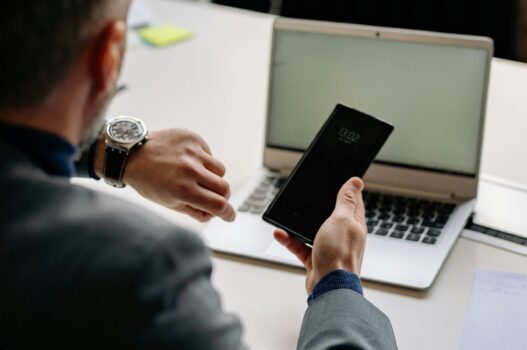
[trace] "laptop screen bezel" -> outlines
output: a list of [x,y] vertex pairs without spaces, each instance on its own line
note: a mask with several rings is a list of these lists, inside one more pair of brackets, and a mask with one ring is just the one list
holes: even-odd
[[479,133],[476,166],[476,172],[472,174],[461,173],[440,169],[432,169],[416,166],[377,161],[372,165],[365,176],[367,184],[413,192],[417,194],[437,194],[444,197],[457,198],[474,198],[477,193],[477,184],[479,175],[486,108],[491,59],[493,54],[493,43],[491,38],[391,28],[350,24],[292,19],[280,17],[274,20],[269,71],[269,78],[267,108],[266,114],[267,118],[265,139],[264,164],[267,168],[287,174],[293,168],[300,158],[304,151],[268,144],[273,82],[273,69],[272,65],[275,47],[276,32],[281,30],[372,38],[383,40],[399,41],[484,49],[487,53],[484,87],[481,110],[481,120]]

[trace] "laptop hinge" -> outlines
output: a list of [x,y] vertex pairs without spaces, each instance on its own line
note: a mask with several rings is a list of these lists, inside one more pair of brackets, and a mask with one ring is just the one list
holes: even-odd
[[436,192],[419,190],[379,184],[368,182],[366,185],[366,189],[376,191],[386,192],[394,194],[410,196],[414,197],[431,199],[435,199],[443,201],[461,201],[462,198],[456,197],[454,193]]
[[[441,201],[461,202],[467,200],[467,198],[462,198],[455,195],[455,193],[438,192],[418,190],[386,185],[379,184],[371,182],[366,182],[366,190],[385,192],[394,194],[403,195],[421,198],[434,199]],[[280,169],[276,169],[272,170],[282,176],[286,177],[290,175],[292,169],[288,168],[284,168]]]

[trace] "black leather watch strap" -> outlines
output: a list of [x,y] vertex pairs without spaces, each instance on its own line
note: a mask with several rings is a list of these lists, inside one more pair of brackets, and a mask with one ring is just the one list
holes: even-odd
[[106,145],[105,151],[104,168],[103,172],[105,181],[112,186],[121,188],[126,186],[122,181],[122,177],[123,175],[126,162],[128,155],[128,150],[116,147],[110,145]]

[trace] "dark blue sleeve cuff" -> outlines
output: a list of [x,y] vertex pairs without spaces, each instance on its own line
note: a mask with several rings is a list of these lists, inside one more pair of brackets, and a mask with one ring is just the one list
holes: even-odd
[[94,168],[95,153],[99,140],[97,139],[85,150],[75,162],[76,176],[81,177],[88,177],[97,180],[101,179],[97,175]]
[[362,295],[363,295],[363,291],[360,279],[357,275],[351,272],[343,270],[335,270],[324,277],[317,283],[313,289],[312,294],[308,298],[308,305],[327,292],[337,289],[350,289]]

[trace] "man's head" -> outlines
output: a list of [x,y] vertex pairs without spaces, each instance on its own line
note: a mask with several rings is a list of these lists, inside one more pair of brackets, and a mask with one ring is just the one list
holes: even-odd
[[[85,129],[89,127],[104,107],[113,93],[122,61],[126,34],[125,19],[130,0],[19,0],[4,3],[0,16],[0,43],[2,50],[0,57],[0,67],[2,78],[0,82],[0,118],[12,123],[31,124],[26,118],[32,120],[47,112],[58,113],[80,114],[77,128]],[[75,131],[71,125],[68,133],[77,135],[68,137],[78,142],[79,130]],[[56,115],[57,120],[65,116]],[[74,102],[76,106],[66,106]]]

